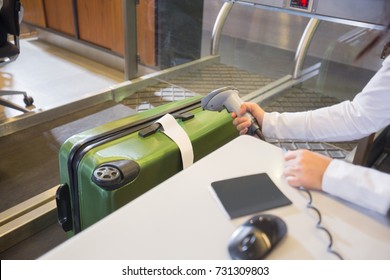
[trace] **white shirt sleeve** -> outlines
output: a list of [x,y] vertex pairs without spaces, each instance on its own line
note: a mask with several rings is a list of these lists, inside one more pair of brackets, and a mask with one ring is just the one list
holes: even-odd
[[281,139],[298,139],[310,141],[347,141],[359,139],[378,131],[390,123],[390,55],[384,62],[382,67],[374,76],[362,91],[351,101],[345,101],[335,105],[311,111],[292,113],[265,113],[263,121],[263,132],[266,137]]
[[[345,101],[332,106],[311,111],[294,113],[265,113],[263,121],[263,132],[265,136],[280,139],[297,139],[309,141],[348,141],[362,138],[385,127],[390,124],[390,55],[383,63],[382,67],[359,94],[351,101]],[[323,177],[323,190],[334,195],[380,213],[386,215],[390,205],[390,175],[369,168],[358,166],[339,160],[332,160]]]
[[322,185],[322,189],[326,192],[382,214],[386,215],[390,206],[390,175],[376,170],[351,164],[341,160],[332,160],[324,175]]

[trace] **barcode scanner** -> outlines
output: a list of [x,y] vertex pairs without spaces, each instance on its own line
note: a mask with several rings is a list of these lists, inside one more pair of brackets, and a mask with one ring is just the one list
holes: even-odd
[[[217,111],[219,112],[226,108],[229,113],[234,112],[238,115],[241,105],[243,102],[239,96],[239,91],[234,87],[230,86],[226,86],[212,91],[207,96],[203,97],[201,101],[201,105],[203,110]],[[247,117],[251,121],[251,125],[248,129],[247,134],[252,135],[257,135],[260,139],[265,140],[264,136],[261,130],[260,126],[255,118],[247,111],[243,116]]]

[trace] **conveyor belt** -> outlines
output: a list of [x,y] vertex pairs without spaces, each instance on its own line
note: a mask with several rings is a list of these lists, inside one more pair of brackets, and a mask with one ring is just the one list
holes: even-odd
[[241,96],[248,94],[274,81],[274,79],[262,76],[234,67],[219,63],[215,63],[196,70],[185,73],[171,79],[162,80],[157,84],[140,90],[121,101],[124,104],[140,111],[161,105],[172,101],[179,100],[196,95],[206,95],[213,90],[224,86],[231,85],[236,87],[240,92]]
[[[337,98],[323,95],[308,89],[298,87],[289,89],[262,102],[262,106],[266,111],[287,112],[294,112],[312,110],[336,104],[343,101]],[[324,143],[288,141],[280,141],[276,139],[269,139],[269,142],[287,149],[289,150],[302,149],[312,150],[334,158],[342,159],[346,157],[351,150],[356,146],[357,142],[353,141],[330,143]]]
[[[266,77],[237,68],[219,63],[216,63],[176,77],[166,81],[161,80],[158,84],[140,90],[122,101],[122,103],[138,111],[142,111],[169,102],[198,95],[206,95],[213,90],[217,88],[229,85],[236,87],[239,91],[242,97],[265,86],[274,81],[272,78]],[[294,87],[267,99],[263,101],[261,105],[266,111],[287,112],[292,112],[312,110],[319,108],[336,104],[343,101],[337,98],[323,95],[312,90],[299,87]],[[326,143],[307,143],[303,146],[302,142],[296,144],[290,144],[294,141],[287,141],[281,142],[275,139],[268,139],[271,143],[291,149],[304,148],[317,151],[334,158],[344,158],[356,145],[355,141],[350,142]]]

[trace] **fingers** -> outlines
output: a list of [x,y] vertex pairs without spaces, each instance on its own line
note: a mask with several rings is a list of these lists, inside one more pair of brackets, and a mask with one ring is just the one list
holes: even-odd
[[248,118],[244,117],[238,117],[233,120],[233,125],[235,125],[237,130],[240,131],[240,134],[246,134],[251,124],[251,122]]
[[239,112],[237,113],[233,112],[232,111],[231,116],[233,119],[233,124],[237,129],[240,133],[242,135],[247,133],[249,128],[252,124],[252,121],[246,117],[242,116],[247,112],[253,113],[251,112],[255,110],[259,110],[259,106],[257,104],[251,103],[243,103],[240,108]]
[[251,124],[251,121],[246,117],[237,116],[237,114],[233,112],[231,115],[233,119],[233,124],[240,133],[242,135],[247,133],[249,128]]
[[289,165],[287,163],[283,171],[283,175],[286,179],[287,182],[290,186],[297,187],[304,185],[304,181],[301,175],[303,173],[302,172],[299,168],[299,166],[293,165]]
[[248,112],[252,114],[255,118],[261,127],[262,125],[263,119],[265,112],[260,106],[254,103],[245,103],[242,105],[245,105],[246,111],[243,111],[242,114],[243,114],[246,112]]
[[290,185],[296,187],[301,186],[307,188],[316,189],[320,190],[322,185],[322,181],[323,175],[331,160],[332,159],[323,155],[306,150],[297,150],[295,151],[289,151],[284,155],[285,163],[283,174]]
[[240,109],[238,113],[239,116],[241,116],[245,114],[247,112],[251,112],[251,105],[253,104],[249,103],[243,103],[240,107]]
[[239,131],[240,135],[244,135],[247,134],[249,129],[248,128],[244,128],[240,130]]
[[241,116],[243,115],[247,112],[250,112],[250,108],[249,104],[245,103],[243,103],[240,107],[240,108],[238,113],[232,112],[231,115],[233,119],[238,118],[236,117]]
[[284,155],[284,160],[287,162],[296,158],[297,158],[299,149],[298,151],[292,151],[291,150],[287,151]]
[[284,168],[283,173],[289,185],[294,186],[301,186],[303,183],[304,177],[303,172],[304,174],[304,166],[302,160],[302,155],[304,151],[305,150],[296,150],[292,151],[287,151],[284,155],[285,164]]
[[300,182],[299,178],[292,176],[286,176],[286,180],[289,185],[293,187],[298,187],[302,186],[301,181]]

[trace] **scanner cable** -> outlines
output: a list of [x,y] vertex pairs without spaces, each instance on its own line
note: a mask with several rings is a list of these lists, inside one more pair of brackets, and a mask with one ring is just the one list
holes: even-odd
[[332,235],[328,229],[321,225],[322,220],[322,216],[320,211],[314,206],[312,205],[313,201],[312,197],[311,192],[303,187],[301,187],[297,188],[301,191],[305,192],[309,196],[309,200],[307,204],[307,208],[314,210],[317,214],[318,216],[318,220],[316,225],[316,229],[317,228],[324,231],[327,235],[329,239],[329,242],[327,250],[329,253],[333,254],[338,258],[341,260],[343,260],[343,258],[337,251],[333,250],[333,239]]

